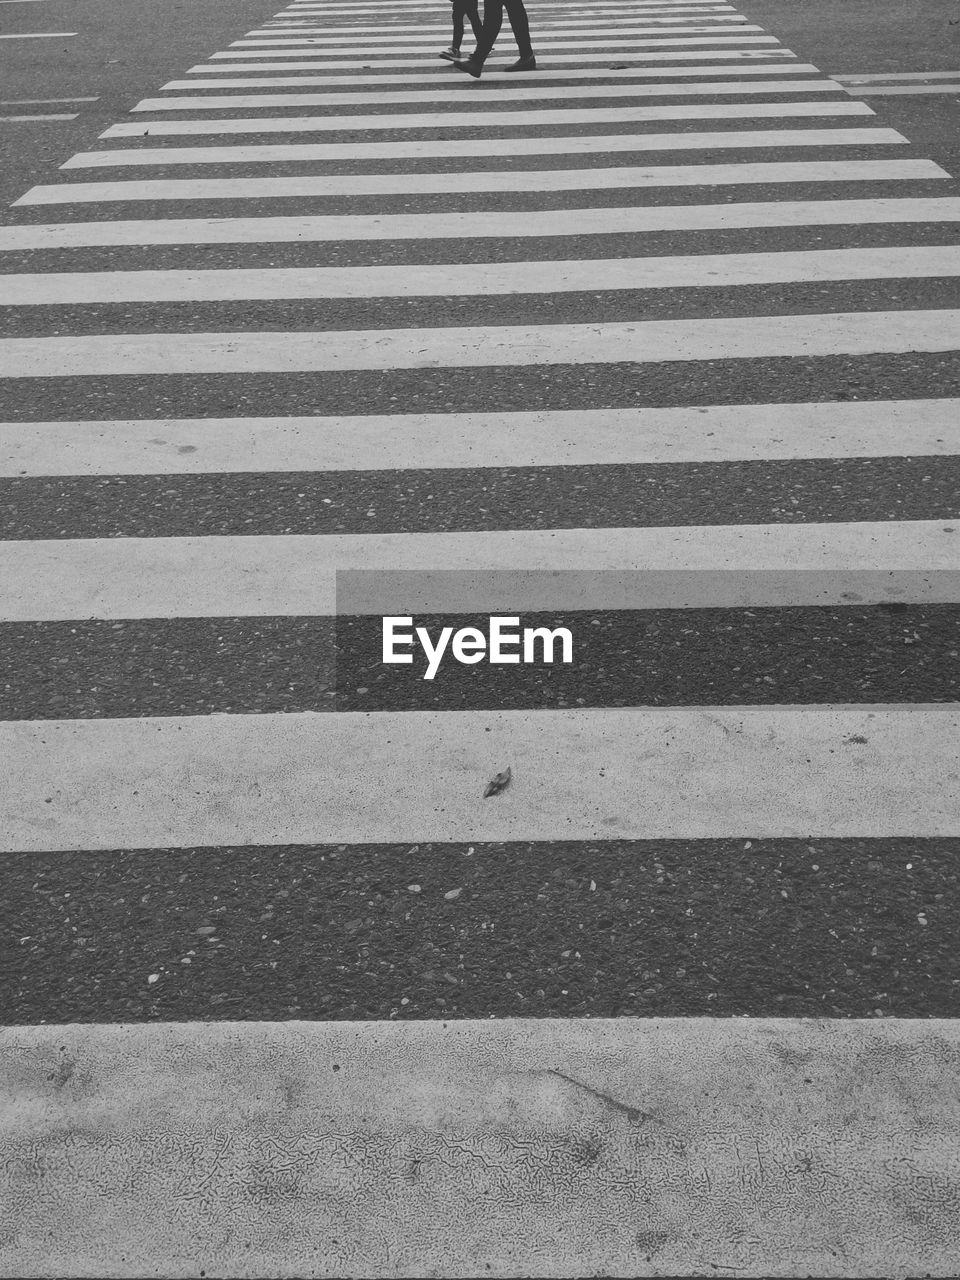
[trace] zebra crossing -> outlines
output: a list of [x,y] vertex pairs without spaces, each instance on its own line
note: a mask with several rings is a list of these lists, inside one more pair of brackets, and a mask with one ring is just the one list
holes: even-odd
[[[960,838],[960,414],[960,192],[951,175],[845,89],[724,0],[541,0],[530,7],[537,71],[509,75],[510,28],[477,83],[440,61],[450,10],[430,0],[295,0],[158,88],[5,212],[2,227],[0,610],[6,990],[0,1044],[0,1276],[956,1275],[960,1121],[956,875]],[[507,612],[577,632],[572,670],[476,667],[432,684],[387,673],[372,642],[380,614],[466,623]],[[510,786],[485,799],[486,782],[510,764]]]

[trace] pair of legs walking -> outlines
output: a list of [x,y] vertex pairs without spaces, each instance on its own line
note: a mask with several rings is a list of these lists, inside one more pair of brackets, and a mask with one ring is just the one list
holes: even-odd
[[452,19],[453,27],[451,43],[449,50],[445,50],[442,56],[459,57],[461,45],[464,33],[465,19],[469,18],[475,39],[479,43],[482,32],[482,25],[479,14],[478,0],[452,0]]
[[[522,0],[484,0],[483,20],[475,51],[468,59],[455,62],[457,67],[476,77],[481,74],[483,65],[495,43],[500,32],[505,8],[518,47],[519,59],[509,70],[532,70],[536,65],[531,42],[528,18]],[[454,0],[454,9],[458,3],[470,3],[470,0]],[[475,10],[477,0],[472,0]]]

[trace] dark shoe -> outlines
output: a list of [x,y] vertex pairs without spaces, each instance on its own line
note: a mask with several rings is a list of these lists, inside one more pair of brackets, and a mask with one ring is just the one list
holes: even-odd
[[473,55],[466,59],[460,60],[456,60],[452,63],[458,70],[466,72],[474,78],[480,78],[483,68],[483,62],[479,60]]
[[462,58],[460,49],[451,46],[441,51],[439,55],[440,57],[449,61],[456,61]]
[[525,57],[521,58],[515,63],[504,69],[510,72],[527,71],[536,69],[536,56],[532,53]]

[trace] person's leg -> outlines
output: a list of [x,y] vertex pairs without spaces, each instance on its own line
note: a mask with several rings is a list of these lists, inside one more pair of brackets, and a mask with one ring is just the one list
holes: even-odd
[[479,44],[482,34],[482,24],[479,12],[478,0],[460,0],[464,12],[469,19],[475,39]]
[[469,58],[455,61],[454,66],[476,78],[480,77],[484,63],[499,35],[502,24],[504,0],[484,0],[483,24],[476,48]]
[[523,0],[503,0],[518,48],[521,62],[531,59],[533,55],[528,19],[524,5]]
[[452,0],[452,34],[450,46],[441,52],[440,56],[453,62],[460,57],[460,50],[464,32],[464,17],[469,6],[470,0]]
[[460,49],[464,32],[464,27],[465,5],[464,0],[453,0],[452,5],[452,19],[453,27],[451,43],[451,48],[458,50]]
[[495,43],[501,29],[503,16],[504,0],[484,0],[483,20],[480,34],[477,41],[477,46],[473,57],[481,63],[485,61]]

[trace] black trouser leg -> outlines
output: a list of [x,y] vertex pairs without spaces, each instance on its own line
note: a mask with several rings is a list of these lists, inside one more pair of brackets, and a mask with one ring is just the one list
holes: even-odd
[[460,50],[464,32],[464,13],[461,0],[453,0],[452,9],[452,32],[451,47]]
[[533,55],[528,18],[524,5],[523,0],[503,0],[521,59]]
[[[479,13],[478,0],[458,0],[464,14],[469,18],[475,40],[479,43],[482,33],[482,25]],[[461,34],[462,36],[463,22],[461,15]]]
[[503,16],[504,0],[484,0],[483,22],[481,32],[477,42],[477,47],[473,56],[479,62],[485,61],[496,41],[501,29]]

